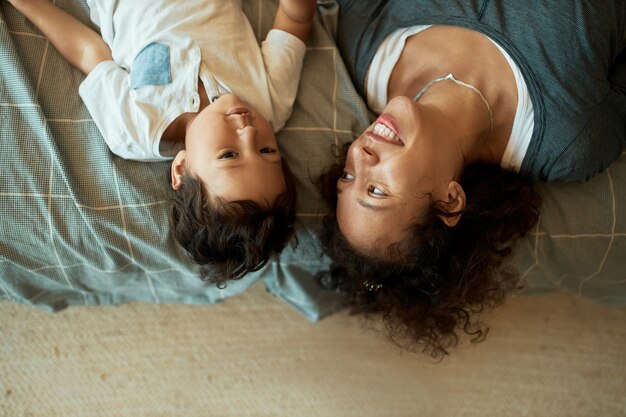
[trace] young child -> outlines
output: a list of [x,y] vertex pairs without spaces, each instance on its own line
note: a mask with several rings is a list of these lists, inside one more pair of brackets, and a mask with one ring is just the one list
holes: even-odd
[[170,192],[169,219],[173,235],[200,266],[203,279],[220,284],[262,267],[272,255],[280,252],[293,235],[295,216],[295,181],[278,149],[275,134],[290,116],[297,91],[307,38],[315,12],[316,0],[280,0],[273,27],[260,48],[239,0],[139,0],[112,2],[87,0],[91,19],[100,29],[100,35],[47,0],[8,0],[44,34],[66,60],[87,75],[79,89],[80,95],[111,151],[123,158],[146,161],[172,160],[169,176]]

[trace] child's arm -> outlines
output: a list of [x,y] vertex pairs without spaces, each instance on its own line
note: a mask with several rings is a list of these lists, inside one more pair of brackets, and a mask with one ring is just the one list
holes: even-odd
[[69,63],[87,75],[98,64],[103,61],[112,60],[111,51],[99,34],[66,12],[55,6],[47,0],[7,0],[42,32],[59,52]]
[[291,34],[306,42],[312,24],[317,2],[316,0],[280,0],[279,7],[274,22],[273,29],[279,29]]

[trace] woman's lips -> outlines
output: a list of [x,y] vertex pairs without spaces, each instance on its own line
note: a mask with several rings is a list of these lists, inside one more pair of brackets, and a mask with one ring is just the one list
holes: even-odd
[[374,124],[371,130],[367,132],[367,136],[376,141],[379,142],[387,143],[399,146],[404,146],[404,142],[399,132],[398,124],[392,115],[384,114],[380,115]]
[[387,113],[382,113],[378,118],[375,123],[379,123],[384,125],[392,131],[400,138],[401,138],[398,125],[394,117]]
[[366,137],[375,142],[393,145],[398,146],[404,146],[403,143],[395,139],[391,139],[385,136],[382,136],[372,131],[369,131],[365,133]]

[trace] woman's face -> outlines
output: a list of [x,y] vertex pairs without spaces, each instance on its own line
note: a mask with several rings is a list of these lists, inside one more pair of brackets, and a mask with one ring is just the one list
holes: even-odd
[[422,220],[434,200],[446,199],[446,192],[450,179],[445,176],[446,160],[440,151],[436,127],[426,122],[427,111],[422,111],[416,103],[405,97],[396,97],[389,102],[381,116],[360,136],[351,144],[347,156],[344,172],[337,184],[338,201],[336,213],[340,230],[349,243],[358,250],[367,253],[382,253],[388,245],[402,240],[409,226]]

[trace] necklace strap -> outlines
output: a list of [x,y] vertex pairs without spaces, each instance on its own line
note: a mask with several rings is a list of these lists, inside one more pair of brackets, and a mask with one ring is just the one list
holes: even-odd
[[451,73],[446,76],[433,79],[414,97],[413,101],[417,102],[430,87],[434,84],[443,81],[451,81],[459,85],[472,90],[477,93],[485,105],[487,109],[489,114],[490,124],[490,131],[487,137],[488,138],[490,137],[493,130],[493,113],[491,108],[488,102],[485,98],[483,94],[474,86],[459,80],[457,80]]

